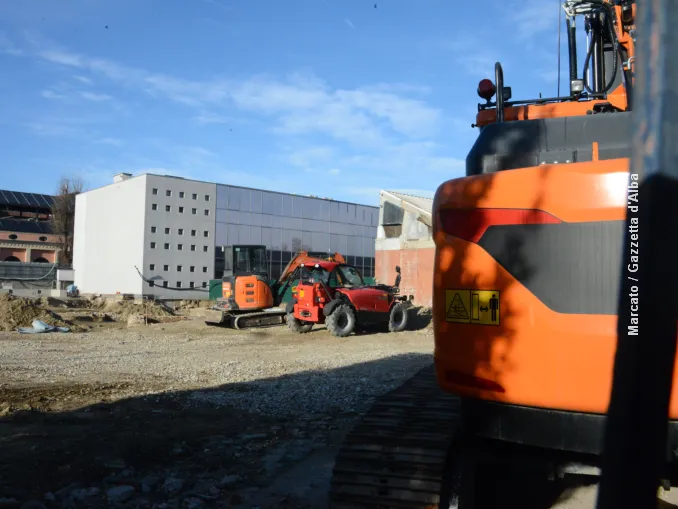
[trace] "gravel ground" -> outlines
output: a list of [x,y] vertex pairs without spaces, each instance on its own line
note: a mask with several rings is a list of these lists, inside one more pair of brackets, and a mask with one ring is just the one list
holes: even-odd
[[88,333],[25,336],[0,332],[0,500],[8,507],[34,501],[37,507],[106,507],[114,501],[130,507],[323,507],[334,454],[342,437],[375,398],[397,386],[432,360],[433,343],[430,328],[398,334],[368,333],[337,339],[321,328],[300,336],[281,327],[240,331],[225,330],[190,321],[133,328],[103,326]]

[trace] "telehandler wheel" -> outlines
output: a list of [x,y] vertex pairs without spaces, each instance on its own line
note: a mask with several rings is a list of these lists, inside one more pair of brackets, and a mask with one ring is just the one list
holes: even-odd
[[356,317],[354,311],[348,304],[339,304],[327,318],[326,325],[331,334],[337,337],[346,337],[352,333],[356,325]]
[[293,313],[288,313],[286,316],[286,321],[290,329],[295,332],[300,333],[306,333],[310,332],[313,326],[313,323],[304,322],[295,317]]
[[407,327],[408,319],[408,310],[403,303],[396,303],[391,310],[389,318],[388,326],[390,332],[399,332],[403,331]]

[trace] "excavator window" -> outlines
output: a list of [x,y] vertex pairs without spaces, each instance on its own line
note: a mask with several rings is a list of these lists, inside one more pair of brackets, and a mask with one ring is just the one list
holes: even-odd
[[249,246],[245,247],[234,247],[234,274],[267,274],[266,248],[259,246]]

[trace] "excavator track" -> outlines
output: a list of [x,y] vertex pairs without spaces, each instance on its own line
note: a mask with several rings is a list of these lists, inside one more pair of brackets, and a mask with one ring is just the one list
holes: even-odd
[[459,399],[443,392],[436,383],[434,368],[431,364],[420,371],[402,385],[377,400],[363,418],[346,437],[336,458],[330,490],[330,509],[363,508],[367,509],[388,508],[427,509],[438,508],[446,464],[447,454],[459,422]]
[[285,312],[285,309],[276,310],[272,311],[262,311],[237,315],[232,317],[232,326],[236,329],[240,330],[252,327],[258,327],[268,325],[279,325],[284,322]]

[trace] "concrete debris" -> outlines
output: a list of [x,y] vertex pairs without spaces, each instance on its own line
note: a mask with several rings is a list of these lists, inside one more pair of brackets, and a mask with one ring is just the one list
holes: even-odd
[[135,488],[132,486],[122,485],[124,486],[118,486],[108,489],[106,493],[107,497],[109,503],[120,503],[125,502],[133,497],[135,493]]
[[168,477],[165,481],[162,488],[164,492],[170,493],[174,493],[180,491],[183,487],[184,481],[178,478]]

